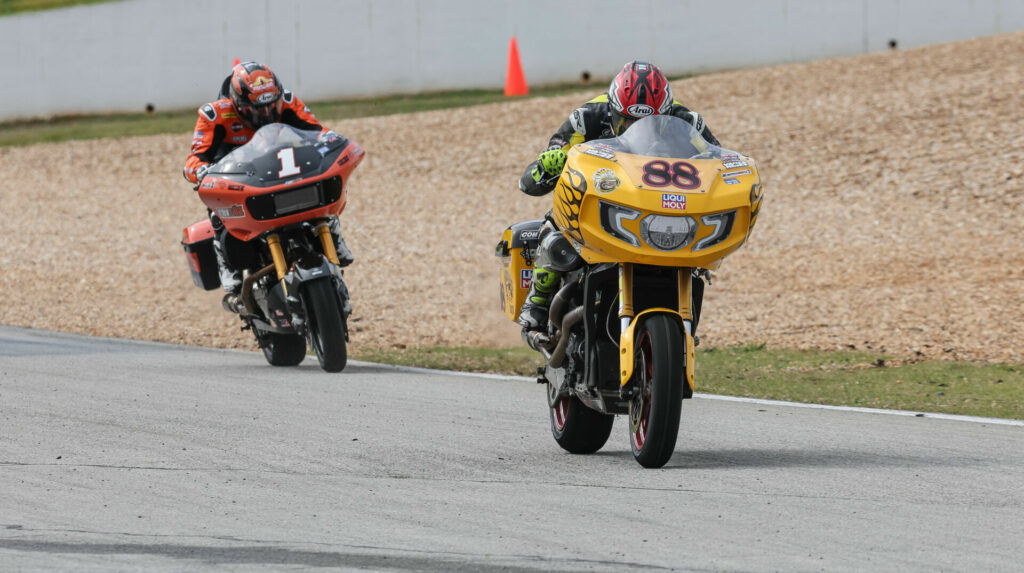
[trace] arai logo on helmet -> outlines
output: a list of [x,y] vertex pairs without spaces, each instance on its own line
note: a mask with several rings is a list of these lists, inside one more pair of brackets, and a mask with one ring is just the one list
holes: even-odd
[[648,105],[644,104],[635,104],[628,107],[626,111],[630,116],[635,117],[644,117],[649,116],[654,114],[655,112],[654,108]]
[[274,93],[266,93],[259,95],[256,99],[256,104],[265,104],[274,101],[276,94]]

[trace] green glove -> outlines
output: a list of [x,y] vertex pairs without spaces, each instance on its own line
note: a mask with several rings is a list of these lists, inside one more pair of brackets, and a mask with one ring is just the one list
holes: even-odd
[[535,169],[533,175],[535,181],[539,181],[544,174],[551,177],[559,176],[563,169],[567,158],[566,153],[560,149],[552,149],[540,153],[538,157],[538,162],[541,169]]

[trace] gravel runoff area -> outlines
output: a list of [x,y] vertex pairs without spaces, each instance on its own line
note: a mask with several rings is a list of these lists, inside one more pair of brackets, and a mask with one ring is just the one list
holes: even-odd
[[[751,241],[725,262],[707,293],[700,337],[706,347],[766,343],[768,347],[874,350],[903,359],[936,358],[1024,362],[1024,334],[1024,118],[1020,94],[1024,92],[1024,32],[958,43],[817,62],[711,74],[673,83],[679,101],[702,113],[724,145],[757,158],[768,194]],[[349,206],[342,219],[357,261],[347,272],[355,309],[352,348],[450,345],[503,346],[520,344],[518,330],[499,310],[497,239],[507,224],[542,215],[552,202],[519,194],[516,178],[567,115],[592,94],[588,93],[387,117],[325,122],[367,148],[368,156],[351,181]],[[0,148],[0,202],[4,221],[0,234],[0,285],[9,296],[0,309],[0,323],[81,333],[223,347],[256,348],[251,335],[219,307],[220,294],[193,287],[180,244],[181,228],[204,217],[205,209],[180,173],[191,139],[184,134]]]

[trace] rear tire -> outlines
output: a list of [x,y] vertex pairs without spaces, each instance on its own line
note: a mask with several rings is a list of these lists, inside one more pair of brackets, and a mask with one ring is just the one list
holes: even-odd
[[614,420],[614,415],[606,414],[587,408],[576,396],[566,396],[558,399],[554,407],[550,408],[550,417],[552,433],[555,440],[564,450],[574,454],[593,454],[602,448],[610,436]]
[[638,390],[630,403],[629,414],[631,447],[636,461],[646,468],[659,468],[666,464],[673,454],[679,427],[685,371],[685,356],[682,336],[678,325],[666,315],[656,315],[647,319],[638,329],[635,348],[634,381]]
[[341,372],[347,364],[347,352],[345,330],[337,292],[331,280],[319,279],[303,284],[303,296],[305,304],[310,345],[316,353],[321,368],[328,372]]
[[270,365],[283,367],[296,366],[302,362],[306,355],[306,341],[301,335],[287,334],[281,334],[270,332],[261,333],[261,344],[264,355]]

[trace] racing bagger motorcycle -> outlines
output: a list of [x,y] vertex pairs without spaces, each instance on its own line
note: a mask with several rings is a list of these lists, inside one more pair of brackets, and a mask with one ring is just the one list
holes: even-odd
[[526,343],[543,354],[547,364],[540,368],[538,382],[546,384],[551,428],[556,442],[568,452],[586,454],[598,451],[609,439],[615,414],[628,416],[631,449],[637,462],[646,467],[661,467],[671,459],[678,434],[682,401],[694,394],[694,348],[691,288],[693,275],[717,269],[724,257],[738,249],[751,234],[763,199],[763,189],[754,159],[709,143],[688,123],[676,117],[659,115],[640,119],[619,137],[578,144],[571,149],[553,194],[553,220],[566,239],[552,233],[542,237],[543,220],[522,221],[505,229],[495,253],[502,258],[501,295],[503,311],[515,321],[527,295],[540,242],[549,238],[568,243],[547,266],[561,273],[561,285],[551,299],[547,332],[523,332]]
[[[238,313],[246,329],[251,329],[269,364],[276,366],[296,366],[305,358],[307,338],[323,371],[341,372],[347,363],[348,319],[351,307],[327,217],[341,214],[347,204],[347,185],[349,177],[366,153],[359,145],[332,132],[303,131],[277,122],[260,128],[248,143],[230,152],[212,166],[197,188],[200,198],[225,225],[224,252],[235,268],[244,269],[239,308],[227,309]],[[213,244],[214,230],[209,217],[184,229],[182,242],[195,285],[208,291],[221,286]]]

